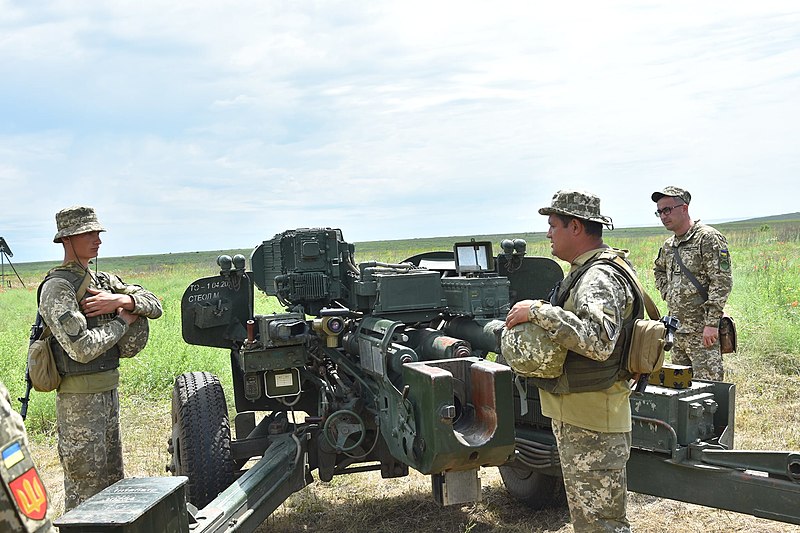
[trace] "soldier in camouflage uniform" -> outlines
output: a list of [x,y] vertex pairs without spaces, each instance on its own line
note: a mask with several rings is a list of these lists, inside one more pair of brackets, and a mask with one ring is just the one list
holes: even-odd
[[[39,311],[44,321],[50,328],[57,342],[52,345],[55,361],[63,380],[57,390],[56,406],[59,454],[64,473],[65,510],[70,510],[91,496],[124,477],[119,421],[119,402],[117,389],[119,382],[119,358],[133,356],[143,348],[147,340],[147,320],[161,317],[162,309],[158,298],[140,286],[127,284],[115,275],[103,272],[93,275],[88,267],[90,260],[96,257],[101,243],[99,233],[106,230],[99,224],[93,208],[74,206],[56,213],[57,232],[53,242],[62,244],[64,249],[64,263],[48,273],[40,288]],[[77,294],[86,281],[88,286],[82,299],[78,301]]]
[[47,516],[48,508],[47,494],[27,448],[28,443],[22,418],[11,406],[9,393],[4,384],[0,382],[0,532],[52,533],[54,530]]
[[554,196],[550,207],[539,209],[540,214],[547,215],[552,252],[557,257],[571,263],[570,272],[555,290],[551,301],[527,300],[515,303],[505,321],[508,328],[527,321],[535,323],[547,332],[551,339],[568,349],[562,375],[554,379],[532,378],[539,389],[543,415],[550,417],[557,444],[573,528],[576,532],[601,531],[628,532],[630,528],[626,515],[627,490],[626,464],[630,454],[631,432],[630,388],[622,371],[622,352],[635,317],[636,301],[635,290],[621,273],[602,258],[617,255],[625,259],[626,252],[608,247],[602,240],[603,226],[613,227],[611,219],[600,214],[600,199],[594,195],[579,191],[559,191]]
[[[651,198],[657,205],[656,214],[666,228],[674,233],[663,245],[654,263],[655,284],[668,305],[669,313],[680,320],[681,326],[675,336],[675,342],[670,354],[673,363],[692,367],[694,378],[720,381],[724,379],[723,361],[720,349],[718,325],[732,287],[731,261],[725,237],[714,228],[692,220],[688,212],[691,196],[689,192],[677,187],[670,186],[652,194]],[[699,290],[686,272],[690,272],[705,291]],[[679,254],[684,269],[676,258]]]

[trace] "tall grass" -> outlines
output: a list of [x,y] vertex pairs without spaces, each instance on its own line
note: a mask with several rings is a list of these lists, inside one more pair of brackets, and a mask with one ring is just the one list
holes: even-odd
[[[800,338],[800,221],[718,226],[729,238],[735,284],[727,310],[736,320],[739,332],[739,352],[726,360],[726,378],[737,385],[736,446],[742,449],[800,449]],[[481,469],[484,501],[472,505],[440,508],[429,501],[429,478],[412,471],[408,477],[384,481],[374,472],[338,477],[329,483],[315,483],[290,497],[257,531],[347,533],[365,530],[390,531],[409,528],[427,533],[438,531],[556,531],[560,533],[571,531],[565,510],[534,512],[507,496],[496,469]],[[127,475],[141,476],[164,475],[164,466],[169,460],[165,442],[170,432],[170,396],[174,377],[185,371],[204,370],[219,375],[227,391],[231,391],[229,355],[226,350],[186,345],[181,336],[180,299],[186,287],[195,279],[217,274],[214,259],[221,251],[100,259],[100,269],[120,274],[126,282],[142,284],[161,298],[165,316],[151,322],[150,342],[138,357],[121,362],[122,431]],[[13,399],[22,394],[28,332],[36,311],[36,286],[54,262],[16,265],[27,287],[0,288],[0,380],[6,382]],[[799,527],[632,493],[628,513],[637,532],[663,531],[666,522],[673,531],[800,531]],[[27,424],[33,452],[53,505],[54,517],[63,511],[60,469],[54,443],[54,394],[33,393]],[[607,244],[628,250],[645,288],[666,312],[653,283],[652,262],[667,233],[657,227],[616,230],[605,234]],[[423,251],[452,249],[453,242],[469,240],[469,236],[356,244],[356,260],[400,261]],[[525,237],[530,255],[550,256],[550,246],[543,233],[474,237],[496,243],[506,237]],[[273,298],[256,296],[256,312],[265,313],[280,309]]]
[[[800,376],[800,225],[800,221],[733,228],[727,235],[732,258],[734,286],[727,309],[736,321],[739,334],[739,356],[789,376]],[[160,297],[164,310],[164,317],[150,322],[150,340],[144,351],[135,358],[122,361],[122,397],[167,402],[175,375],[186,371],[205,370],[218,374],[229,386],[230,374],[229,354],[225,350],[187,345],[181,338],[180,299],[186,287],[197,278],[216,275],[217,271],[214,259],[219,252],[204,252],[101,259],[100,268],[118,273],[126,282],[141,284]],[[53,263],[31,263],[16,266],[28,287],[0,288],[0,377],[15,398],[22,395],[29,329],[36,312],[36,285]],[[645,287],[665,313],[666,308],[654,287],[652,262],[667,233],[656,228],[617,230],[605,234],[606,243],[630,250],[630,256]],[[356,261],[374,260],[397,262],[424,251],[452,249],[453,242],[469,240],[469,236],[365,243],[356,245]],[[51,432],[54,418],[54,395],[34,393],[29,410],[29,431]],[[543,233],[516,234],[528,240],[528,255],[550,256],[550,246]],[[259,295],[255,304],[259,313],[280,310],[275,300]],[[493,240],[497,251],[502,236],[479,236],[476,240]],[[224,253],[244,253],[249,256],[249,251],[233,250]]]

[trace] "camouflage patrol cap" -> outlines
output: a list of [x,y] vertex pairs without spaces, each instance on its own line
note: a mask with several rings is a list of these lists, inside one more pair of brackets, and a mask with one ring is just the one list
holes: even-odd
[[501,337],[501,353],[507,364],[517,373],[526,377],[556,378],[563,373],[563,366],[567,353],[567,349],[551,340],[544,329],[532,322],[523,322],[511,328],[504,328]]
[[574,190],[560,190],[554,194],[550,207],[540,208],[538,212],[543,215],[557,214],[562,215],[571,216],[585,220],[596,222],[613,227],[613,223],[611,218],[600,214],[600,199],[592,193]]
[[662,198],[666,196],[675,197],[681,199],[684,203],[688,205],[691,200],[691,194],[686,190],[678,187],[672,186],[668,186],[663,189],[652,193],[651,198],[653,202],[658,202]]
[[92,207],[82,206],[73,206],[60,210],[55,216],[58,230],[53,240],[54,244],[62,242],[62,238],[94,231],[105,232],[105,228],[98,222],[96,214]]

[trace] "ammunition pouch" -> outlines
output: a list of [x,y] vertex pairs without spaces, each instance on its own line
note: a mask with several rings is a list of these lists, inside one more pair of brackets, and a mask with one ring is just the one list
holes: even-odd
[[737,348],[737,337],[734,319],[725,313],[724,312],[719,323],[719,340],[721,352],[723,354],[736,352]]

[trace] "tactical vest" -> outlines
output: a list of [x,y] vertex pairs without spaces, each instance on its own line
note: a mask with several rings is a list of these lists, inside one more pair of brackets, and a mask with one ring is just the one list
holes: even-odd
[[[88,363],[80,363],[71,358],[57,340],[53,337],[51,346],[57,369],[62,376],[95,373],[114,369],[119,367],[119,348],[115,345],[105,352]],[[77,293],[85,275],[76,273],[68,269],[60,268],[55,268],[48,273],[39,288],[37,295],[37,305],[39,300],[41,288],[48,279],[56,277],[67,280]],[[86,317],[88,328],[97,328],[115,319],[115,315],[108,314],[95,317]]]
[[613,255],[608,252],[601,252],[589,260],[565,278],[568,283],[557,285],[550,298],[552,305],[563,307],[571,291],[588,269],[599,263],[611,265],[627,279],[634,295],[634,304],[632,316],[624,320],[616,344],[609,358],[604,361],[590,359],[571,350],[567,352],[562,375],[556,378],[530,378],[537,387],[554,394],[598,391],[606,389],[613,385],[616,381],[628,379],[632,377],[623,367],[630,345],[635,320],[643,317],[643,297],[634,283],[630,283],[629,275],[624,268],[613,261]]

